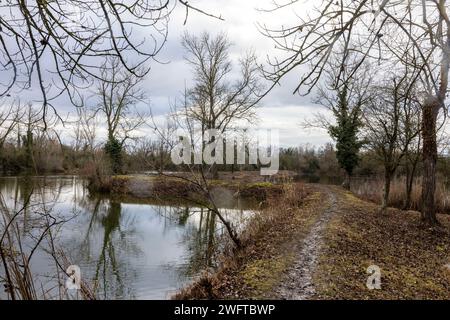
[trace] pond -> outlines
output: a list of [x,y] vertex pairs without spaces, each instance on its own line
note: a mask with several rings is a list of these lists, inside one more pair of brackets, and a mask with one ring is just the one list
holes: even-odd
[[[15,229],[24,243],[25,251],[30,252],[37,241],[38,236],[42,231],[43,220],[50,216],[59,222],[52,228],[53,241],[42,241],[30,261],[31,268],[35,281],[39,280],[39,287],[35,289],[42,297],[56,299],[61,297],[61,286],[58,286],[57,267],[51,253],[51,248],[63,251],[66,260],[80,267],[82,280],[95,288],[96,296],[101,299],[165,299],[190,282],[205,269],[215,266],[215,253],[219,250],[225,236],[225,230],[216,216],[207,209],[184,203],[152,203],[148,200],[130,199],[100,196],[89,194],[84,180],[78,177],[6,177],[0,178],[0,193],[4,206],[2,213],[11,215],[22,210],[15,223]],[[236,199],[220,211],[237,227],[242,226],[252,214],[251,207],[244,200]],[[1,218],[0,235],[7,220]],[[0,299],[9,298],[5,292],[0,292]],[[5,270],[0,268],[0,277]]]

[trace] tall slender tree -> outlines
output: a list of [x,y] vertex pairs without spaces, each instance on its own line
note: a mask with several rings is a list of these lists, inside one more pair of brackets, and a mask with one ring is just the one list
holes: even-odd
[[[200,129],[202,134],[207,130],[217,130],[221,135],[233,127],[237,122],[250,123],[256,118],[255,109],[261,97],[262,89],[259,79],[259,71],[255,55],[250,53],[240,58],[239,63],[240,70],[237,77],[233,80],[232,73],[232,62],[230,56],[230,49],[231,43],[224,33],[214,37],[204,32],[201,36],[193,36],[187,33],[183,37],[182,43],[187,53],[186,60],[191,65],[194,75],[194,82],[191,88],[186,92],[187,100],[186,116],[192,120]],[[213,176],[217,177],[217,165],[212,165],[211,170]]]
[[392,75],[390,79],[384,80],[371,86],[371,95],[370,99],[364,108],[363,112],[365,139],[368,145],[375,153],[380,158],[384,168],[384,184],[381,208],[383,212],[387,209],[390,194],[391,182],[398,168],[404,159],[413,141],[419,134],[420,105],[417,103],[413,94],[413,88],[415,87],[414,74],[410,74],[407,69],[400,75]]
[[361,105],[357,105],[352,108],[349,107],[348,93],[348,89],[344,87],[338,91],[338,100],[337,104],[333,109],[334,116],[336,120],[336,124],[329,127],[329,134],[336,142],[336,155],[339,163],[346,173],[346,179],[343,185],[346,189],[350,189],[350,182],[353,172],[359,161],[358,153],[363,143],[359,138],[359,131],[361,127],[360,115],[361,111]]
[[369,75],[370,66],[367,64],[358,71],[358,76],[353,79],[345,76],[340,78],[340,74],[346,75],[353,70],[352,67],[357,59],[356,55],[349,54],[344,52],[346,62],[344,66],[339,65],[341,60],[330,60],[328,63],[328,69],[325,76],[325,83],[317,87],[318,92],[315,101],[332,112],[333,117],[333,121],[329,121],[323,114],[318,114],[315,125],[327,129],[330,135],[336,143],[336,156],[341,167],[346,173],[346,177],[343,184],[344,188],[350,189],[351,176],[359,161],[358,153],[364,142],[360,139],[362,123],[361,119],[363,106],[369,99],[368,90],[369,85],[372,81],[372,76]]
[[143,79],[135,76],[122,67],[118,59],[111,59],[102,67],[102,78],[98,83],[96,94],[98,101],[96,108],[96,113],[100,114],[106,122],[107,136],[105,147],[105,151],[110,160],[112,172],[117,175],[123,171],[122,154],[125,143],[132,138],[136,130],[145,123],[143,116],[136,110],[136,105],[143,102],[145,98],[145,94],[140,86]]

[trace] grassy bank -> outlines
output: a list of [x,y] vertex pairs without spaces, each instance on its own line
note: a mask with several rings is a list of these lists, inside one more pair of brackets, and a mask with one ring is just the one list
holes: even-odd
[[249,224],[242,236],[243,247],[238,251],[230,252],[222,257],[219,270],[212,274],[205,274],[194,284],[178,293],[174,298],[179,299],[256,299],[272,297],[274,287],[279,283],[285,271],[293,262],[296,246],[306,234],[317,215],[317,208],[322,200],[320,195],[301,183],[284,185],[282,194],[268,198],[265,205]]
[[[361,200],[349,193],[339,191],[342,195],[339,199],[339,213],[335,215],[329,224],[325,234],[325,239],[318,269],[314,277],[314,281],[317,286],[317,299],[448,299],[450,295],[450,270],[447,266],[450,262],[450,215],[438,215],[443,227],[435,230],[426,228],[421,224],[419,212],[390,209],[387,213],[381,214],[376,205]],[[370,265],[378,265],[381,269],[381,290],[368,290],[366,286],[368,276],[367,269]]]
[[[331,193],[336,200],[332,207],[333,215],[323,232],[323,241],[320,248],[318,263],[312,276],[315,289],[312,299],[448,299],[450,295],[450,215],[439,215],[442,226],[436,229],[429,229],[421,224],[419,212],[393,209],[381,214],[377,205],[360,199],[338,187],[327,187],[328,193],[322,192],[320,187],[297,184],[288,184],[283,186],[283,193],[278,197],[268,199],[267,204],[250,224],[245,232],[242,249],[224,256],[220,267],[214,274],[205,274],[194,284],[178,293],[174,298],[179,299],[257,299],[278,298],[278,286],[287,280],[286,275],[295,262],[307,236],[318,219],[329,206],[328,200]],[[381,270],[381,290],[369,290],[366,286],[368,277],[367,268],[372,265],[377,265]]]
[[[112,195],[125,195],[140,198],[145,198],[175,200],[188,200],[203,201],[200,196],[201,193],[198,186],[185,179],[177,177],[160,176],[128,175],[114,176],[105,180],[99,190],[104,193],[108,193]],[[247,182],[227,180],[210,180],[209,185],[210,191],[218,206],[225,205],[233,199],[239,197],[248,198],[252,198],[258,201],[263,201],[271,197],[279,196],[282,192],[282,186],[268,182]]]

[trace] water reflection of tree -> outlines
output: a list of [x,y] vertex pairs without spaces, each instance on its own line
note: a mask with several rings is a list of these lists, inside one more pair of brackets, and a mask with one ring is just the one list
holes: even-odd
[[[78,264],[85,270],[83,277],[86,281],[95,280],[98,284],[98,293],[105,298],[128,298],[133,297],[133,278],[138,276],[135,266],[131,264],[133,252],[137,258],[141,251],[133,240],[134,226],[138,224],[131,220],[136,216],[123,214],[123,205],[119,202],[86,193],[82,185],[82,181],[76,178],[38,179],[32,182],[28,179],[8,181],[8,186],[3,185],[2,189],[13,198],[10,204],[20,208],[29,195],[33,192],[33,198],[44,199],[49,206],[64,202],[74,206],[64,209],[64,214],[70,214],[66,210],[81,211],[74,225],[75,236],[68,239],[68,235],[73,233],[63,231],[61,240],[71,262]],[[164,218],[163,228],[168,231],[178,227],[182,232],[182,246],[188,249],[186,256],[178,258],[176,263],[171,263],[168,267],[182,280],[189,278],[206,268],[215,266],[216,260],[217,246],[221,243],[217,237],[221,235],[223,227],[215,213],[205,208],[196,208],[188,204],[181,204],[177,206],[150,206],[152,211],[157,213]],[[33,226],[32,219],[27,219],[23,224]],[[237,218],[241,213],[233,211]]]
[[38,225],[40,225],[39,221],[42,216],[34,214],[41,209],[55,216],[59,216],[59,212],[54,211],[54,206],[59,200],[64,186],[63,179],[50,179],[25,176],[24,177],[14,178],[8,178],[2,181],[4,194],[9,197],[5,200],[9,208],[14,212],[22,209],[22,214],[20,217],[22,225],[20,232],[23,235],[30,231]]
[[116,295],[122,296],[124,292],[124,284],[118,268],[114,244],[112,240],[113,235],[116,230],[120,232],[121,203],[111,202],[108,211],[107,215],[102,218],[101,222],[103,226],[104,232],[103,242],[95,273],[95,280],[98,281],[100,277],[100,272],[102,275],[104,295],[107,299],[108,295],[107,292],[108,284],[112,284],[112,282],[108,280],[107,272],[108,266],[108,259],[112,269],[112,273],[115,278],[118,285],[116,288]]
[[199,214],[198,212],[199,218],[198,228],[196,231],[193,229],[188,229],[185,238],[188,244],[189,249],[191,253],[188,262],[184,271],[185,274],[191,276],[203,269],[215,266],[215,257],[217,241],[217,235],[216,231],[217,227],[217,215],[212,211],[207,209],[201,208]]
[[[201,209],[196,213],[199,217],[199,221],[196,228],[191,228],[187,229],[184,239],[188,246],[190,253],[187,262],[180,271],[180,274],[189,278],[196,275],[201,271],[209,268],[213,268],[217,267],[218,259],[218,255],[224,250],[224,246],[228,243],[225,241],[227,238],[225,228],[213,211],[206,209]],[[220,209],[227,220],[231,222],[234,228],[239,231],[245,223],[248,212],[241,209]]]
[[[217,216],[214,212],[205,208],[195,208],[187,206],[162,206],[156,208],[156,212],[163,217],[168,224],[167,227],[177,224],[184,227],[183,242],[186,246],[189,254],[185,257],[186,263],[177,267],[180,278],[190,278],[196,275],[203,270],[216,267],[218,254],[224,248],[220,246],[223,242],[218,240],[225,235],[224,228]],[[245,214],[244,210],[226,209],[221,209],[225,216],[233,215],[230,220],[236,224],[240,224],[240,220]]]
[[[80,208],[84,217],[88,217],[87,229],[81,237],[81,241],[66,243],[66,248],[71,248],[70,256],[72,261],[94,267],[91,274],[92,279],[104,298],[115,298],[130,297],[132,290],[130,276],[136,273],[126,270],[129,263],[120,256],[120,252],[127,252],[127,258],[131,252],[139,253],[139,249],[124,241],[133,232],[133,221],[123,219],[121,202],[110,201],[102,197],[88,195],[82,181],[74,177],[70,179],[53,179],[38,181],[44,185],[45,189],[41,194],[47,198],[51,197],[55,204],[63,191],[70,196],[64,200],[73,202],[73,212]],[[103,234],[97,242],[99,234]],[[23,190],[20,194],[27,194]],[[121,229],[123,225],[125,232]],[[125,277],[129,281],[124,281]]]
[[[93,206],[89,206],[85,208],[87,213],[91,215],[82,244],[79,248],[83,261],[89,262],[94,255],[95,267],[93,271],[93,280],[102,292],[103,298],[128,298],[133,295],[130,276],[136,273],[127,271],[128,261],[121,261],[120,252],[127,252],[127,256],[134,251],[137,254],[140,250],[131,244],[124,241],[135,231],[130,227],[134,224],[131,220],[122,221],[122,205],[120,202],[108,201],[98,198],[93,202]],[[94,240],[93,236],[99,234],[99,232],[104,232],[100,242],[100,251],[93,253],[91,245]],[[125,225],[126,233],[120,226]],[[117,235],[121,241],[116,240]],[[82,205],[87,205],[85,201]]]
[[[36,297],[35,285],[40,287],[42,296],[49,297],[55,294],[55,290],[60,289],[60,271],[62,267],[56,255],[55,242],[55,237],[61,227],[73,217],[68,214],[62,215],[54,208],[59,199],[63,189],[62,179],[52,179],[48,181],[44,178],[28,177],[24,177],[7,179],[2,181],[2,209],[0,213],[4,215],[3,224],[0,222],[0,232],[4,226],[5,233],[8,237],[10,252],[16,252],[8,260],[8,268],[13,267],[18,278],[27,281],[27,286],[33,290]],[[51,264],[40,270],[32,271],[31,257],[40,255],[40,259],[48,259],[55,263],[55,269],[51,269]],[[62,298],[63,294],[59,290],[59,297]],[[20,293],[29,292],[18,289]],[[19,288],[18,284],[14,284],[14,288]]]

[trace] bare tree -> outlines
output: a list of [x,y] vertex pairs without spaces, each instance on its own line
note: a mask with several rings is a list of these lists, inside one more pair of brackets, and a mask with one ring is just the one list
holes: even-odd
[[[182,43],[187,53],[186,60],[192,67],[194,74],[194,84],[187,92],[187,101],[186,116],[193,120],[201,129],[202,134],[207,130],[215,129],[222,134],[239,121],[249,123],[255,119],[255,108],[261,98],[262,88],[259,78],[259,70],[254,54],[249,53],[239,60],[240,72],[238,77],[234,82],[231,78],[232,66],[229,51],[231,44],[227,37],[222,33],[213,38],[207,32],[198,37],[185,33]],[[217,177],[217,166],[212,166],[212,174]]]
[[156,166],[158,173],[163,173],[165,169],[171,162],[170,155],[176,143],[176,132],[178,129],[178,122],[175,118],[176,113],[171,107],[171,111],[165,116],[163,123],[158,124],[152,113],[150,116],[150,121],[146,124],[154,131],[157,140],[152,143],[151,141],[144,141],[141,146],[141,150],[144,151],[143,157],[147,158],[152,155]]
[[82,107],[84,108],[76,108],[77,116],[74,125],[73,137],[74,141],[73,143],[73,147],[75,151],[86,151],[92,155],[96,145],[97,132],[98,122],[98,118],[94,112],[88,108]]
[[0,153],[4,145],[9,136],[13,132],[16,127],[19,120],[23,114],[21,110],[20,103],[11,103],[8,105],[6,105],[6,102],[0,102]]
[[102,79],[98,84],[96,95],[99,101],[96,107],[96,113],[98,113],[105,119],[107,132],[107,141],[105,147],[106,152],[110,158],[112,167],[112,171],[116,174],[122,172],[122,151],[127,140],[132,139],[136,130],[145,123],[143,116],[137,110],[136,105],[143,102],[146,97],[141,85],[143,78],[137,77],[121,67],[119,60],[111,59],[108,65],[104,65],[102,69]]
[[146,63],[157,55],[166,41],[168,29],[168,18],[178,3],[186,9],[186,20],[190,10],[219,19],[223,18],[203,11],[183,0],[139,0],[135,1],[119,0],[91,0],[83,1],[73,0],[39,1],[7,0],[0,4],[1,15],[0,20],[0,70],[2,80],[0,86],[0,96],[8,95],[18,90],[33,88],[40,90],[43,104],[43,111],[42,115],[44,120],[49,106],[56,112],[56,107],[52,104],[53,100],[62,94],[66,94],[74,104],[78,105],[81,99],[82,89],[90,87],[95,79],[101,79],[101,67],[109,57],[116,57],[127,71],[138,77],[144,76],[149,70]]
[[[381,65],[385,62],[409,64],[413,61],[426,90],[421,97],[423,109],[422,123],[423,157],[424,164],[422,192],[422,219],[429,225],[437,224],[435,201],[437,149],[436,138],[436,124],[439,111],[444,110],[448,86],[448,75],[450,64],[450,25],[448,1],[444,0],[429,1],[423,0],[402,1],[382,0],[375,1],[371,0],[327,0],[322,2],[313,9],[298,18],[298,23],[276,29],[261,24],[261,31],[275,42],[277,47],[285,52],[283,58],[269,61],[272,67],[266,70],[266,77],[276,84],[287,74],[298,68],[303,68],[304,73],[294,92],[309,93],[321,78],[329,59],[339,52],[357,52],[360,56],[360,63],[354,67],[355,72],[364,61],[375,58]],[[282,4],[275,2],[275,7],[269,10],[272,15],[274,11],[298,5],[308,6],[305,1],[295,0]],[[405,59],[405,50],[409,56]]]
[[420,106],[417,102],[412,89],[414,86],[414,76],[407,71],[400,77],[395,75],[379,84],[371,86],[371,98],[364,109],[363,116],[367,145],[381,158],[384,169],[384,186],[381,209],[383,211],[387,210],[390,191],[391,181],[402,161],[407,154],[414,140],[420,133],[419,125],[420,117]]
[[39,134],[41,122],[40,123],[41,117],[40,110],[37,109],[32,103],[28,103],[25,109],[24,116],[20,121],[19,126],[25,128],[25,132],[21,137],[22,141],[22,145],[24,149],[25,153],[25,165],[28,170],[33,170],[36,174],[38,171],[34,155],[34,145],[36,134]]
[[[232,224],[225,216],[217,206],[217,196],[213,191],[210,181],[207,176],[210,168],[206,169],[203,165],[184,163],[182,167],[185,170],[182,172],[169,174],[161,170],[158,170],[159,175],[169,178],[179,179],[189,184],[192,190],[193,195],[186,199],[208,209],[213,214],[217,216],[226,229],[227,233],[237,249],[241,246],[241,240],[236,230]],[[189,112],[190,108],[188,104],[187,95],[186,93],[184,103],[180,109],[173,109],[164,126],[158,126],[152,117],[154,132],[161,142],[164,142],[172,151],[179,142],[180,137],[176,135],[176,140],[172,135],[176,133],[176,129],[183,129],[188,136],[183,136],[183,139],[190,138],[189,147],[193,152],[200,150],[201,154],[205,147],[205,142],[201,136],[199,141],[196,137],[197,129],[195,125],[196,120],[191,117]],[[152,163],[149,158],[145,158],[148,165],[158,168],[158,164]],[[169,128],[166,131],[165,126]]]

